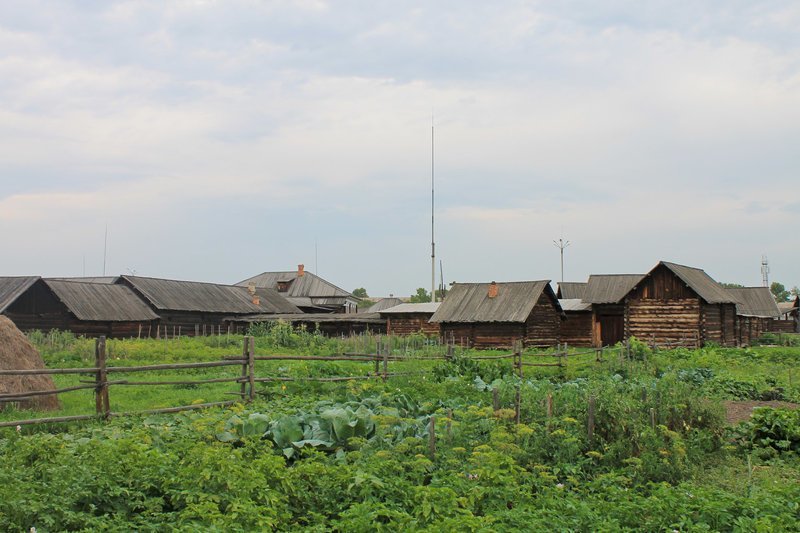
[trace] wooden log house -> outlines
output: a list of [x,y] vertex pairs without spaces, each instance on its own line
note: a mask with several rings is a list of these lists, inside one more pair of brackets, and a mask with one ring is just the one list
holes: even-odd
[[167,333],[178,332],[184,335],[211,334],[227,330],[227,318],[238,316],[271,314],[280,313],[300,313],[301,311],[275,291],[268,288],[243,287],[200,282],[162,279],[126,275],[119,278],[117,283],[128,287],[143,300],[160,316],[162,325]]
[[591,320],[589,332],[592,346],[598,347],[605,346],[610,346],[625,340],[626,336],[625,326],[626,306],[625,297],[643,278],[644,274],[606,274],[602,275],[590,275],[583,298],[584,303],[591,305]]
[[430,322],[430,320],[441,304],[440,302],[430,302],[426,303],[404,303],[381,311],[380,315],[387,320],[386,328],[389,335],[404,335],[421,334],[433,337],[439,336],[440,332],[439,324]]
[[777,303],[780,313],[778,317],[766,323],[766,329],[771,332],[788,333],[800,333],[800,296],[796,296],[791,302],[781,302]]
[[69,331],[77,335],[93,337],[104,335],[110,338],[132,337],[154,335],[159,322],[159,316],[127,287],[109,284],[59,280],[36,277],[0,278],[0,312],[13,321],[18,328],[24,331],[38,330],[47,331],[55,329]]
[[303,264],[299,264],[297,271],[264,272],[235,284],[243,287],[254,286],[260,288],[267,288],[276,290],[291,303],[307,313],[357,313],[359,300],[349,292],[306,270]]
[[559,299],[559,303],[564,311],[565,319],[561,324],[560,342],[572,346],[588,347],[593,345],[592,340],[592,324],[593,317],[591,304],[585,302],[579,298],[573,298],[569,299]]
[[736,299],[701,269],[661,261],[625,296],[624,317],[625,338],[634,337],[646,342],[670,346],[693,346],[713,343],[723,346],[736,346],[738,337],[736,329]]
[[741,346],[749,345],[766,331],[770,323],[780,315],[780,311],[770,290],[766,287],[743,287],[741,288],[726,288],[727,292],[731,294],[736,301],[736,320],[737,343]]
[[526,346],[550,347],[556,345],[560,340],[561,323],[564,317],[562,310],[548,280],[535,281],[496,283],[463,283],[453,284],[445,299],[431,318],[431,322],[440,326],[441,335],[444,341],[453,342],[480,349],[510,349],[520,340]]

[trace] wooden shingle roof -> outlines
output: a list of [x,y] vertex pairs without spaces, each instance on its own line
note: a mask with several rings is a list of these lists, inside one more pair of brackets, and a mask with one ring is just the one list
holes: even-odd
[[434,323],[449,322],[467,323],[490,322],[504,322],[521,323],[526,321],[543,291],[549,294],[559,312],[561,308],[550,285],[549,279],[538,281],[514,282],[497,283],[497,296],[490,298],[488,294],[491,283],[459,283],[452,286],[446,297],[429,321]]
[[226,285],[190,281],[172,280],[125,275],[120,277],[119,283],[127,283],[157,310],[239,314],[254,314],[263,313],[265,309],[258,305],[254,304],[246,288]]
[[734,297],[703,270],[698,268],[662,261],[658,265],[663,265],[676,275],[704,300],[709,304],[732,303],[737,303]]
[[749,317],[772,318],[780,316],[781,312],[769,288],[765,287],[746,287],[742,288],[727,288],[726,290],[735,298],[736,302],[737,315]]
[[0,277],[0,313],[4,312],[15,301],[37,281],[42,278],[36,276],[21,276],[17,277]]
[[159,318],[155,312],[127,286],[101,283],[54,280],[45,279],[45,283],[53,293],[78,320],[89,321],[118,322],[155,320]]
[[644,278],[644,274],[611,274],[609,275],[591,275],[588,280],[586,290],[582,298],[583,301],[590,304],[613,304],[618,303]]
[[557,295],[560,299],[583,299],[585,293],[588,285],[588,282],[562,282],[558,284]]

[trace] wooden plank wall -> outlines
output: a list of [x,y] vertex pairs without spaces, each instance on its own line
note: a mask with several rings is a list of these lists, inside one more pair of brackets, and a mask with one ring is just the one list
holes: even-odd
[[429,320],[433,314],[427,313],[409,313],[407,314],[387,314],[387,333],[394,335],[409,335],[421,333],[428,336],[438,336],[440,333],[440,328],[438,323],[430,323]]
[[561,330],[560,339],[562,343],[566,343],[570,346],[592,346],[592,340],[593,336],[592,332],[593,316],[591,310],[584,311],[566,312],[567,318],[561,324]]

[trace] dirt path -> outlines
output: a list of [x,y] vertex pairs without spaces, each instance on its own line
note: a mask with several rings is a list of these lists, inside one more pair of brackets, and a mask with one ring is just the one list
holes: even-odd
[[781,401],[725,401],[723,404],[726,410],[726,420],[728,424],[734,425],[749,419],[755,407],[763,407],[780,408],[795,409],[800,408],[800,404]]

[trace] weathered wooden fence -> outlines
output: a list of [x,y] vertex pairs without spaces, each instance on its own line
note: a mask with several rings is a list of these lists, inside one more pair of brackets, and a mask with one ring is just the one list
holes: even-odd
[[[413,356],[393,353],[398,344],[390,339],[377,341],[374,353],[347,353],[327,356],[309,355],[255,355],[255,337],[245,336],[241,356],[228,356],[216,361],[160,364],[137,366],[107,366],[106,337],[99,337],[95,343],[95,366],[82,368],[53,368],[22,370],[0,370],[0,375],[10,376],[79,374],[93,379],[80,380],[78,385],[51,390],[31,391],[0,394],[0,404],[30,400],[37,397],[90,389],[94,390],[95,414],[37,418],[0,422],[0,427],[99,419],[140,414],[170,413],[210,407],[231,405],[239,401],[250,402],[256,397],[255,383],[301,381],[334,382],[375,379],[387,380],[394,377],[428,374],[429,370],[413,371],[390,371],[389,364],[393,362],[452,360],[456,357],[456,345],[445,345],[440,355]],[[215,383],[234,383],[239,385],[238,391],[225,393],[239,396],[239,400],[213,402],[131,412],[112,412],[110,402],[110,388],[122,386],[194,386]],[[338,376],[257,376],[256,361],[331,361],[358,362],[370,365],[371,370],[358,375]],[[565,368],[568,359],[593,354],[596,362],[602,361],[603,350],[590,350],[570,354],[566,345],[551,353],[523,356],[522,348],[519,344],[513,353],[497,355],[468,355],[469,359],[484,361],[513,359],[513,364],[520,378],[524,377],[523,370],[524,366],[555,367]],[[239,376],[188,380],[147,380],[113,379],[113,375],[171,370],[207,369],[240,365],[241,371]],[[520,396],[518,387],[515,409],[518,422],[520,418]],[[555,362],[539,362],[553,359]],[[527,361],[523,357],[535,358]]]

